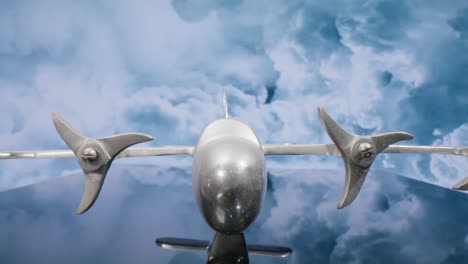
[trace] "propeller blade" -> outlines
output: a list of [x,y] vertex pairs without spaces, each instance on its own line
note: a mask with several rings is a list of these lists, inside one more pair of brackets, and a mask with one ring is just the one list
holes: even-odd
[[61,118],[59,114],[55,113],[51,116],[55,126],[59,134],[75,155],[85,175],[85,184],[84,191],[77,213],[81,214],[87,211],[95,202],[101,190],[107,173],[115,157],[122,151],[132,145],[154,139],[151,136],[139,133],[129,134],[121,134],[99,139],[88,138],[83,136],[66,123],[63,118]]
[[328,114],[324,109],[319,107],[318,110],[320,121],[322,126],[340,151],[340,152],[347,151],[347,148],[344,148],[348,145],[357,137],[350,133],[338,125]]
[[344,159],[345,165],[345,183],[343,192],[337,206],[338,209],[342,209],[353,202],[359,193],[368,173],[368,169],[365,169],[349,161],[349,159]]
[[404,132],[391,132],[389,133],[385,133],[381,134],[373,135],[371,137],[376,145],[376,146],[377,153],[380,153],[390,145],[397,142],[406,140],[410,140],[414,138],[414,136],[408,133]]
[[341,128],[328,114],[323,108],[318,108],[319,117],[322,125],[340,152],[345,164],[346,172],[346,177],[344,189],[340,200],[337,205],[337,209],[341,209],[352,203],[357,196],[364,182],[370,168],[377,155],[390,145],[396,142],[412,139],[413,135],[403,132],[395,132],[366,136],[355,135]]
[[63,118],[57,113],[52,113],[52,117],[54,125],[59,134],[64,141],[73,152],[77,151],[82,142],[84,142],[87,138],[83,136],[65,122]]
[[452,187],[453,189],[458,190],[468,190],[468,177],[466,177],[460,181]]
[[121,134],[99,139],[98,140],[104,144],[109,155],[113,157],[117,155],[123,150],[135,144],[153,140],[154,138],[148,135],[140,133],[128,133],[124,134]]
[[85,178],[84,193],[83,193],[81,201],[77,210],[77,214],[81,215],[89,209],[90,209],[96,200],[102,188],[105,176],[103,174],[95,173],[85,173]]

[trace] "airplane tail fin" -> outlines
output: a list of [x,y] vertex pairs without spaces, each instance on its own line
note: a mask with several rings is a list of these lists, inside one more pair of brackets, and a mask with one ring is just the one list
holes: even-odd
[[248,260],[248,253],[258,255],[277,257],[287,257],[292,254],[292,249],[286,247],[267,245],[257,244],[247,245],[243,233],[238,234],[226,235],[219,233],[217,233],[214,238],[212,244],[208,241],[191,239],[165,237],[156,239],[156,244],[163,249],[201,251],[206,251],[208,254],[208,263],[225,263],[222,261],[231,260],[236,260],[231,263],[240,263],[236,261],[241,259]]
[[224,116],[225,118],[229,118],[228,108],[227,95],[225,90],[223,90],[223,102]]

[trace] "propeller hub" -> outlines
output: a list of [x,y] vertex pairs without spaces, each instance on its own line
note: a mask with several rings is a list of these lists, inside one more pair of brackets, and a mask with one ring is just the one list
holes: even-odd
[[373,147],[370,143],[366,142],[364,142],[360,144],[359,143],[358,150],[361,156],[361,158],[368,158],[372,156],[373,151]]
[[354,144],[353,145],[351,152],[350,158],[358,165],[364,167],[369,167],[372,163],[378,153],[377,153],[375,144],[370,139],[363,137],[358,137]]
[[90,147],[85,147],[87,148],[84,148],[81,154],[81,158],[84,162],[88,163],[92,163],[96,161],[98,157],[98,153],[97,152],[94,148]]

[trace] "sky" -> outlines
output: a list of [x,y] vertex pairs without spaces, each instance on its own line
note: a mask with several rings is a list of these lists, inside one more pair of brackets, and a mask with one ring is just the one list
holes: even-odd
[[[66,149],[52,124],[51,113],[58,112],[77,130],[88,137],[103,137],[119,133],[140,132],[154,136],[155,140],[138,146],[193,145],[206,125],[223,115],[221,91],[227,91],[231,116],[241,119],[252,127],[262,143],[286,143],[315,144],[331,142],[320,124],[316,108],[322,106],[343,127],[359,135],[403,130],[416,136],[409,144],[468,146],[468,4],[467,0],[439,1],[370,0],[340,1],[259,0],[253,1],[178,0],[166,1],[62,1],[56,0],[20,1],[2,0],[0,8],[0,150]],[[267,157],[275,189],[268,194],[262,214],[246,236],[249,241],[272,241],[296,249],[290,263],[313,259],[320,263],[373,263],[377,260],[404,263],[454,263],[466,257],[467,241],[465,194],[391,176],[392,173],[448,188],[467,175],[466,157],[385,154],[378,157],[360,194],[353,204],[343,210],[336,210],[336,204],[345,178],[342,160],[334,157]],[[101,195],[95,206],[83,216],[75,216],[82,186],[82,177],[67,181],[63,175],[79,175],[79,166],[74,159],[0,160],[0,191],[53,179],[66,187],[55,189],[52,181],[17,190],[25,195],[23,200],[8,190],[0,201],[1,226],[15,227],[16,232],[0,230],[3,257],[24,245],[29,250],[24,259],[47,251],[45,259],[62,263],[64,258],[45,242],[67,245],[71,238],[92,256],[99,256],[101,247],[113,251],[131,248],[120,261],[132,260],[141,251],[165,260],[204,259],[203,255],[171,255],[154,249],[153,239],[158,235],[210,239],[212,233],[195,211],[189,172],[178,167],[191,165],[191,157],[139,158],[118,160],[110,171]],[[170,170],[120,167],[136,164],[170,166]],[[132,213],[147,215],[146,221],[121,211],[124,205],[134,202]],[[120,174],[130,175],[140,183],[123,179]],[[64,253],[80,258],[71,247]],[[332,170],[328,173],[314,173],[313,169]],[[155,226],[151,234],[143,226]],[[189,218],[194,229],[186,228]],[[305,173],[290,173],[305,168]],[[160,213],[166,208],[171,214]]]
[[[251,263],[351,263],[355,264],[374,263],[383,263],[464,264],[468,256],[468,213],[465,209],[468,198],[465,194],[377,170],[372,171],[361,194],[351,206],[341,210],[336,210],[336,202],[341,192],[339,170],[295,169],[272,169],[269,175],[269,184],[264,204],[257,219],[245,233],[247,243],[286,246],[293,249],[292,255],[285,259],[250,255]],[[0,262],[5,263],[70,263],[205,263],[207,253],[164,250],[157,247],[154,242],[157,237],[174,237],[207,240],[212,240],[214,233],[203,220],[191,194],[191,167],[116,164],[111,171],[99,198],[90,210],[78,217],[75,213],[80,199],[83,182],[79,173],[0,193],[0,226],[7,227],[0,229]]]
[[[194,145],[204,126],[223,115],[221,95],[223,90],[227,92],[231,115],[244,121],[253,128],[262,143],[331,143],[319,122],[316,109],[321,105],[346,129],[359,134],[368,134],[395,131],[409,132],[417,137],[410,144],[468,146],[468,78],[468,2],[455,0],[448,3],[440,1],[367,0],[345,1],[217,1],[211,0],[131,1],[78,1],[40,0],[36,1],[0,1],[0,117],[0,146],[1,150],[62,149],[66,148],[52,125],[51,112],[58,112],[74,127],[88,137],[102,137],[118,133],[139,132],[151,134],[157,139],[140,146]],[[463,157],[388,154],[379,157],[374,167],[449,188],[465,176],[468,166]],[[69,159],[53,160],[14,160],[0,161],[0,190],[5,190],[53,178],[79,169],[76,161]],[[341,160],[331,157],[268,157],[268,167],[343,169]],[[155,164],[190,164],[191,157],[159,157],[118,161],[122,163]]]

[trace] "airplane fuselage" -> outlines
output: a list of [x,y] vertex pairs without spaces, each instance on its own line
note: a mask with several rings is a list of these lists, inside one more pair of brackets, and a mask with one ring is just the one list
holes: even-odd
[[225,234],[233,234],[242,232],[255,220],[259,212],[265,196],[267,183],[264,154],[261,144],[252,129],[244,123],[234,119],[227,118],[214,121],[205,128],[198,141],[193,153],[193,189],[198,206],[204,218],[210,227],[216,231]]

